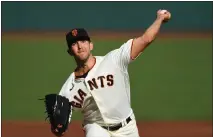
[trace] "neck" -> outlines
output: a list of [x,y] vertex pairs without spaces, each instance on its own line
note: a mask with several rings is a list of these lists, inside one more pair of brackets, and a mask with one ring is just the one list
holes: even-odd
[[95,58],[94,56],[90,55],[88,59],[85,61],[76,61],[77,67],[75,71],[81,73],[79,74],[83,74],[89,71],[95,64],[96,59]]

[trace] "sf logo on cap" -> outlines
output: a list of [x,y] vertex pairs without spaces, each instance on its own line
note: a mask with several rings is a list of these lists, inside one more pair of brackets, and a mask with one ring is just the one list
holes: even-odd
[[77,36],[77,32],[78,33],[76,29],[74,29],[73,31],[72,29],[72,34],[73,36]]

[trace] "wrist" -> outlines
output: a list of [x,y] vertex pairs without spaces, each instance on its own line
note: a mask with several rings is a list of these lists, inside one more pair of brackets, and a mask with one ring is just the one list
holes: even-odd
[[156,20],[158,20],[162,22],[163,22],[164,18],[163,16],[158,16]]

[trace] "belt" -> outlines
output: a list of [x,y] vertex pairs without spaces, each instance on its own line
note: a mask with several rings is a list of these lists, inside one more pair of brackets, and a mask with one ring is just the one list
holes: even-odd
[[[101,127],[110,131],[114,131],[120,129],[122,127],[122,123],[117,124],[119,125],[111,126],[103,126]],[[130,118],[132,117],[128,117],[126,120],[127,125],[132,119]]]

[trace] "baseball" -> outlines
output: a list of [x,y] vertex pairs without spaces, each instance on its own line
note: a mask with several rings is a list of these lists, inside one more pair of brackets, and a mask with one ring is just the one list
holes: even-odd
[[167,11],[168,10],[161,10],[160,13],[165,14]]
[[160,13],[163,14],[168,14],[168,15],[165,19],[165,21],[168,21],[171,17],[170,11],[169,13],[167,10],[161,10]]

